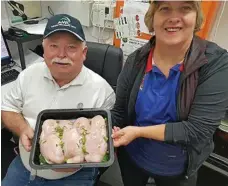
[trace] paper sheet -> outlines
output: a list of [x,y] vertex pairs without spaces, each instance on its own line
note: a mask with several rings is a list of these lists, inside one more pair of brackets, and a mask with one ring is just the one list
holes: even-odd
[[139,48],[148,42],[148,40],[136,38],[124,38],[122,39],[121,40],[121,45],[120,47],[122,48],[124,56],[124,64],[126,60],[128,56],[128,55],[135,51],[135,50]]
[[150,4],[148,3],[138,2],[134,0],[129,0],[125,2],[123,9],[123,14],[140,14],[145,15],[145,13],[146,13],[148,9]]
[[149,33],[149,32],[144,22],[144,17],[149,7],[149,3],[146,3],[142,1],[141,2],[139,1],[127,0],[123,8],[123,15],[127,17],[131,21],[128,23],[132,25],[130,27],[135,29],[136,31],[136,35],[139,36],[141,32],[145,33]]
[[149,3],[136,2],[132,2],[128,0],[127,2],[126,0],[124,7],[123,6],[123,11],[120,17],[115,19],[114,22],[116,33],[116,37],[119,39],[127,37],[130,37],[141,36],[142,33],[145,33],[150,34],[144,22],[144,17],[149,7]]
[[19,24],[13,26],[21,29],[25,31],[30,34],[42,35],[44,34],[45,26],[46,28],[47,21],[44,20],[42,21],[41,22],[37,24],[28,25],[21,23],[23,24]]

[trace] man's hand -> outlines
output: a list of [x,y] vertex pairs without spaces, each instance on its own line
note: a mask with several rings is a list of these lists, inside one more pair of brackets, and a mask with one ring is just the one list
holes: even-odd
[[34,132],[32,128],[28,125],[26,125],[28,126],[24,128],[20,135],[20,140],[23,146],[27,152],[30,152],[32,147],[32,141],[34,134]]
[[113,130],[112,139],[113,137],[114,147],[118,147],[123,145],[125,146],[127,145],[135,139],[139,137],[139,129],[141,128],[133,126],[132,126],[128,126],[122,129],[117,128],[119,127],[115,127]]

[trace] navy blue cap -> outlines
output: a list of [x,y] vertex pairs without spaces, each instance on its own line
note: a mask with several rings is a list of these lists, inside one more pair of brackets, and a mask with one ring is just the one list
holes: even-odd
[[49,19],[44,32],[44,39],[53,33],[60,31],[65,31],[71,33],[76,36],[79,40],[84,41],[85,41],[85,37],[84,32],[82,28],[82,26],[79,20],[69,15],[65,14],[59,14],[54,16]]

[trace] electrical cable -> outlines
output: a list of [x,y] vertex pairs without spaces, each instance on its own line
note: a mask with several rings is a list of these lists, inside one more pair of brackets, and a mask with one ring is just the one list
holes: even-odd
[[48,6],[48,11],[51,16],[54,16],[54,13],[50,6]]

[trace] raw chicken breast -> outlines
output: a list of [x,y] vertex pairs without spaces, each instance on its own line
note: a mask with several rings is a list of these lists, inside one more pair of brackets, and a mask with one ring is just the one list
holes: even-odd
[[63,141],[63,147],[65,158],[67,161],[67,163],[79,163],[84,161],[84,155],[82,149],[82,138],[78,132],[75,126],[74,128],[67,130],[64,131],[63,136],[62,143]]
[[50,134],[46,136],[44,135],[40,142],[40,149],[41,153],[43,156],[48,162],[49,163],[55,163],[60,164],[64,162],[64,155],[61,146],[61,141],[57,135],[55,134]]
[[85,147],[86,151],[85,160],[88,162],[100,162],[104,159],[103,158],[107,151],[107,136],[106,125],[105,121],[103,117],[99,115],[96,116],[91,119],[91,128],[89,133],[86,137]]
[[47,119],[49,120],[45,120],[42,126],[42,131],[40,137],[40,144],[42,144],[42,143],[48,135],[53,134],[55,134],[55,129],[58,125],[56,121],[57,120]]
[[49,119],[47,120],[45,120],[42,126],[42,131],[43,135],[47,136],[48,135],[55,133],[55,129],[58,125],[59,124],[55,121],[57,120]]
[[50,119],[49,120],[45,120],[42,126],[42,130],[40,138],[40,151],[43,156],[47,162],[51,164],[54,163],[63,163],[64,161],[64,155],[61,148],[61,141],[58,136],[56,130],[57,127],[59,126],[58,121]]
[[64,130],[68,130],[72,128],[73,126],[73,122],[69,120],[58,120],[57,122],[61,128],[64,128]]
[[102,162],[103,158],[107,151],[107,136],[106,125],[105,121],[103,117],[98,115],[91,119],[88,119],[84,117],[79,118],[74,121],[66,120],[55,120],[49,119],[43,122],[42,131],[40,137],[40,151],[42,155],[48,163],[52,164],[71,163],[80,163],[85,161],[90,162]]
[[85,131],[87,134],[90,129],[90,120],[84,117],[79,117],[81,118],[76,119],[73,125],[75,126],[80,134],[83,134]]

